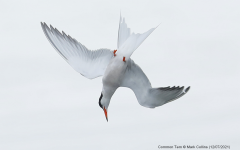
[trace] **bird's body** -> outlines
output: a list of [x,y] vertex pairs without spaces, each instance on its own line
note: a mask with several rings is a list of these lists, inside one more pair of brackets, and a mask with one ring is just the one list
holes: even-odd
[[153,28],[142,34],[136,34],[134,33],[130,34],[130,30],[127,26],[124,19],[120,18],[118,37],[118,43],[117,50],[112,51],[107,49],[101,49],[94,51],[89,50],[83,45],[64,33],[60,33],[57,29],[50,26],[50,29],[45,23],[41,23],[44,32],[46,36],[49,41],[57,51],[74,69],[82,75],[90,79],[97,78],[95,77],[103,76],[102,80],[103,86],[99,102],[100,107],[104,110],[107,119],[107,111],[112,96],[118,87],[126,87],[132,89],[135,94],[140,105],[150,108],[154,108],[162,105],[172,101],[179,98],[188,92],[190,87],[184,89],[184,87],[176,87],[152,88],[151,84],[147,77],[142,70],[131,58],[131,56],[133,53],[141,44],[156,28]]
[[[127,67],[127,63],[121,60],[123,59],[118,56],[114,57],[113,57],[109,63],[105,72],[102,79],[103,86],[102,93],[107,99],[106,99],[107,101],[111,99],[112,96],[118,87],[120,87],[124,77],[125,71]],[[109,105],[109,102],[105,102],[108,103]],[[104,102],[103,100],[102,102]]]
[[118,88],[120,86],[124,76],[126,68],[127,68],[127,63],[122,60],[122,57],[118,56],[114,57],[110,60],[110,61],[104,74],[102,79],[103,83],[104,86],[108,86],[114,88],[112,87],[116,87]]

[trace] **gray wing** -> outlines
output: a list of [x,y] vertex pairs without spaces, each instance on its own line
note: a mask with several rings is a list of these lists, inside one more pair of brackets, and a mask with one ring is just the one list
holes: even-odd
[[47,38],[52,45],[56,50],[69,64],[71,66],[79,73],[87,78],[92,79],[103,75],[106,69],[108,64],[113,56],[113,52],[111,50],[107,49],[101,49],[93,51],[89,50],[83,45],[68,35],[68,37],[64,32],[60,33],[56,28],[53,28],[50,24],[50,28],[45,24],[47,23],[41,23],[42,28]]
[[135,64],[133,60],[129,59],[127,68],[121,85],[123,87],[127,87],[132,89],[135,94],[140,105],[145,106],[143,107],[153,108],[167,103],[177,99],[184,95],[185,94],[189,91],[190,87],[185,88],[183,87],[170,87],[152,88],[151,84],[147,77],[142,70],[137,64]]

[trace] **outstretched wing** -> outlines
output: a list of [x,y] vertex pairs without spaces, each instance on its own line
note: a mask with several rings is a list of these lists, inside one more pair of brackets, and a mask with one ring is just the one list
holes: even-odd
[[56,28],[53,28],[50,24],[50,28],[45,24],[47,23],[41,23],[42,28],[47,38],[52,45],[61,56],[79,73],[87,78],[92,79],[103,75],[106,69],[108,64],[113,56],[113,52],[111,50],[107,49],[101,49],[93,51],[89,50],[83,45],[73,38],[68,35],[68,37],[64,32],[60,33]]
[[190,88],[191,87],[184,89],[184,87],[172,87],[152,88],[151,84],[147,77],[142,70],[138,65],[134,63],[134,61],[130,59],[128,62],[128,65],[122,82],[121,86],[131,88],[135,94],[138,100],[139,104],[145,107],[153,108],[167,103],[179,98],[185,94],[187,93]]

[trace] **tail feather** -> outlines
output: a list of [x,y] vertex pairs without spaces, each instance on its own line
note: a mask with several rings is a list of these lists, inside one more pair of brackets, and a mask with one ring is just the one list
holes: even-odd
[[123,56],[125,56],[127,61],[131,56],[132,54],[142,43],[156,28],[156,27],[151,29],[146,32],[141,34],[137,33],[138,34],[132,33],[131,35],[131,29],[127,27],[127,24],[125,23],[125,19],[120,16],[119,28],[118,35],[118,49],[117,54]]

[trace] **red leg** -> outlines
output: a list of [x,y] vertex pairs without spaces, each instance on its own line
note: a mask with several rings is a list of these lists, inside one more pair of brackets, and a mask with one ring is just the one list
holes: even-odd
[[113,54],[114,52],[114,56],[116,56],[116,54],[117,50],[114,50]]
[[125,57],[123,57],[123,61],[125,62]]

